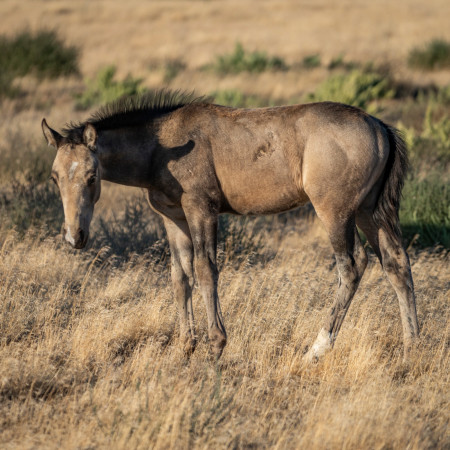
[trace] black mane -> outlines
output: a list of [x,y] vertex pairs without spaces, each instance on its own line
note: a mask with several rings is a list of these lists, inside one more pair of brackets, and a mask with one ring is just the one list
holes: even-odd
[[188,93],[181,91],[157,90],[145,94],[127,97],[123,97],[115,101],[105,105],[95,112],[85,122],[69,122],[62,131],[68,141],[79,143],[81,141],[84,128],[88,123],[93,125],[98,130],[104,130],[143,125],[165,114],[169,113],[189,104],[196,103],[206,103],[209,101],[203,97],[195,97],[193,93]]

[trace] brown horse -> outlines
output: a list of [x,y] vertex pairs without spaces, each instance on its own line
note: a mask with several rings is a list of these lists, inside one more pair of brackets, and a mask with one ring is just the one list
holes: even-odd
[[70,125],[60,134],[49,128],[44,118],[42,125],[45,138],[57,151],[52,170],[52,178],[60,189],[65,215],[64,236],[74,248],[83,248],[87,242],[94,205],[99,198],[102,179],[126,185],[147,188],[149,204],[164,220],[171,251],[171,273],[174,292],[179,308],[182,341],[186,353],[192,352],[196,345],[192,300],[194,270],[207,310],[209,339],[212,353],[217,357],[221,355],[227,339],[217,292],[218,272],[216,262],[217,221],[220,213],[249,214],[275,214],[311,202],[328,233],[334,250],[339,277],[336,299],[318,337],[306,356],[308,360],[316,359],[332,347],[367,264],[367,257],[355,225],[363,231],[379,259],[398,296],[404,336],[405,354],[419,332],[409,259],[402,245],[398,217],[399,202],[407,165],[406,146],[396,130],[357,108],[330,102],[256,109],[238,109],[220,106],[182,94],[162,91],[152,95],[121,100],[101,109],[85,122]]

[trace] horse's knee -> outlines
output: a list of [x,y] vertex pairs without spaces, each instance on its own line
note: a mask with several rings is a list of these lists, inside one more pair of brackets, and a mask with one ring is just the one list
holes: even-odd
[[350,287],[357,284],[361,277],[360,273],[359,264],[353,255],[346,254],[342,255],[336,255],[336,258],[339,275],[339,282],[341,286],[343,282],[347,287]]

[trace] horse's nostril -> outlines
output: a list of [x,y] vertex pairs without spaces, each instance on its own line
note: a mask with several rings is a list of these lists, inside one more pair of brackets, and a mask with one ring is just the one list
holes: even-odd
[[83,231],[80,227],[76,232],[74,237],[73,239],[71,235],[70,238],[73,240],[70,240],[67,236],[66,238],[71,244],[74,248],[79,249],[83,248],[86,244],[86,242],[88,238],[88,232]]

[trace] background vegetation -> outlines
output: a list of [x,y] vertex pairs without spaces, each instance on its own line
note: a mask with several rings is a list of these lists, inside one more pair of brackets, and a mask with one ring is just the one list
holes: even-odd
[[11,85],[15,78],[27,75],[33,75],[39,79],[73,75],[79,74],[78,57],[78,49],[74,46],[67,46],[54,30],[41,29],[33,33],[29,30],[24,30],[12,36],[0,35],[0,65],[1,69],[0,82],[0,97],[14,97],[19,91]]
[[85,110],[91,107],[109,103],[123,96],[139,95],[145,92],[145,88],[141,85],[143,80],[134,78],[130,75],[126,76],[123,80],[115,80],[116,66],[108,66],[101,70],[93,80],[87,80],[85,89],[82,93],[75,96],[76,100],[76,106],[78,109]]
[[[13,28],[0,36],[0,333],[0,443],[7,448],[413,448],[449,448],[449,318],[450,178],[450,87],[448,83],[448,40],[433,40],[447,3],[427,2],[419,41],[409,42],[401,53],[382,48],[378,34],[381,23],[388,23],[392,42],[401,42],[401,26],[394,24],[382,3],[353,2],[352,11],[345,10],[346,31],[339,31],[339,39],[324,34],[325,20],[340,13],[324,13],[324,3],[298,14],[296,1],[257,3],[243,33],[236,36],[234,20],[257,2],[202,2],[199,10],[185,2],[168,4],[135,2],[135,8],[112,1],[105,9],[93,3],[97,20],[91,25],[81,4],[59,5],[48,2],[27,3],[41,23],[58,22],[59,32],[31,28],[17,34],[22,17],[8,2],[0,4],[3,29]],[[409,248],[423,337],[409,364],[402,364],[402,332],[395,295],[369,247],[370,263],[333,351],[314,366],[302,365],[301,356],[313,341],[329,309],[337,280],[328,238],[310,207],[275,217],[221,217],[219,228],[220,295],[230,341],[219,364],[208,360],[206,320],[202,299],[196,289],[194,299],[200,345],[189,361],[182,355],[178,339],[178,319],[170,285],[170,253],[160,219],[148,209],[144,193],[104,182],[94,218],[90,243],[82,252],[69,249],[61,240],[62,207],[57,189],[48,179],[55,152],[45,146],[39,125],[44,115],[57,130],[67,121],[83,119],[99,105],[124,95],[131,95],[166,85],[212,96],[217,103],[242,107],[255,107],[332,99],[362,107],[401,129],[409,146],[411,165],[400,213],[405,245]],[[354,46],[354,34],[362,27],[366,32]],[[406,20],[411,7],[394,20]],[[226,28],[225,18],[232,17],[233,27]],[[351,14],[362,7],[356,22]]]
[[210,67],[219,74],[224,75],[243,72],[260,73],[269,70],[287,70],[287,66],[283,59],[277,56],[268,56],[265,52],[259,51],[250,52],[245,50],[241,43],[237,43],[234,50],[231,54],[219,55],[211,66],[206,66],[206,69]]
[[449,68],[450,66],[450,43],[440,39],[435,39],[430,42],[421,48],[415,48],[410,51],[408,59],[408,64],[413,68],[425,70],[433,70]]

